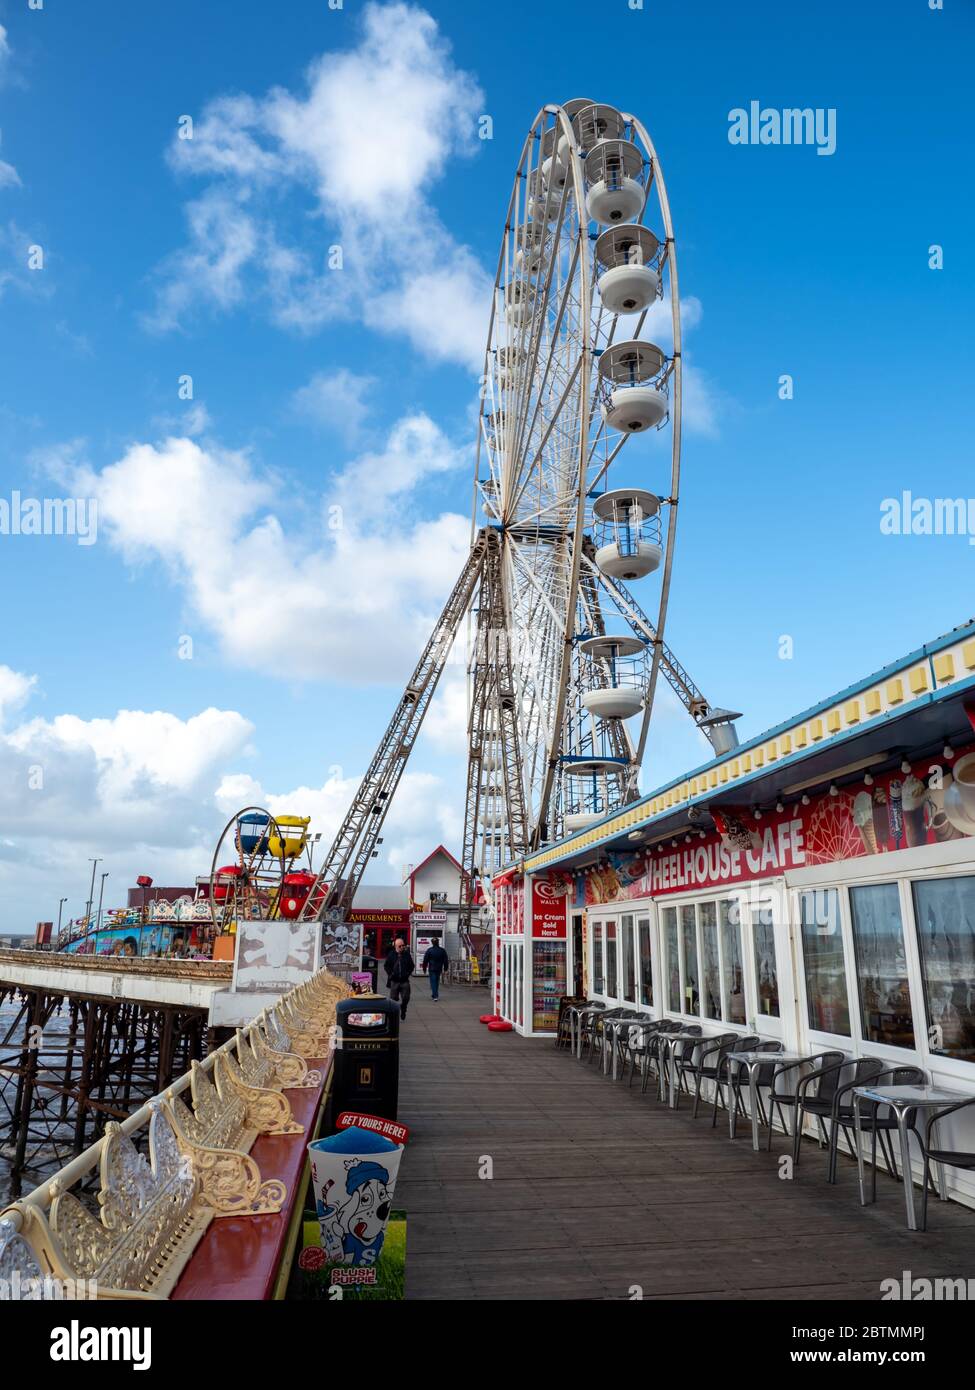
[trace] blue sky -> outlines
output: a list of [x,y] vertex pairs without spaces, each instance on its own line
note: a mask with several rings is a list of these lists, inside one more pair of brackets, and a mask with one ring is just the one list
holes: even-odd
[[[880,6],[645,2],[559,2],[405,6],[216,0],[184,9],[161,2],[0,1],[0,496],[98,496],[99,541],[0,535],[4,614],[0,652],[0,932],[85,905],[90,855],[103,858],[117,897],[139,871],[182,882],[207,868],[220,819],[252,796],[334,825],[461,560],[469,517],[476,362],[486,330],[485,298],[521,141],[540,105],[585,94],[639,114],[657,143],[674,214],[695,396],[688,418],[669,641],[710,699],[743,710],[742,735],[757,732],[970,616],[975,550],[964,536],[882,536],[878,520],[884,497],[969,495],[973,207],[964,194],[973,9],[960,1],[899,0]],[[462,796],[462,697],[455,672],[412,764],[374,873],[388,882],[441,838],[458,849]],[[730,145],[728,112],[750,103],[836,108],[837,149]],[[646,763],[647,788],[702,760],[699,738],[677,706],[662,700]],[[663,487],[664,454],[643,438],[629,444],[619,478]],[[325,268],[332,244],[350,252],[340,275]],[[475,138],[478,115],[493,117],[493,140]],[[194,141],[176,139],[181,116],[194,118]],[[778,399],[778,378],[793,375],[795,399]],[[944,269],[929,269],[929,245],[944,246]],[[341,540],[328,526],[333,505],[344,508]],[[28,246],[43,247],[43,269],[27,269]],[[189,373],[194,400],[177,395]]]

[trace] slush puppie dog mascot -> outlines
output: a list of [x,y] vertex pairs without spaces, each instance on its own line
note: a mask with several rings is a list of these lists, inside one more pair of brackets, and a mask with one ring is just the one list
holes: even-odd
[[353,1158],[346,1162],[345,1198],[328,1191],[328,1203],[320,1200],[318,1213],[325,1248],[329,1257],[349,1265],[367,1265],[376,1263],[383,1245],[390,1204],[388,1185],[389,1171],[376,1161]]

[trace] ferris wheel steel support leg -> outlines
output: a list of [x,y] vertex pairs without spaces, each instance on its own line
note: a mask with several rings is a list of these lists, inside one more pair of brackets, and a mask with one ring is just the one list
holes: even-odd
[[[304,920],[321,916],[327,907],[350,904],[374,849],[387,812],[443,670],[455,636],[464,617],[482,571],[489,532],[482,532],[478,537],[391,720],[309,892],[302,916]],[[320,902],[319,894],[325,884],[329,887]]]
[[[475,871],[484,873],[487,841],[478,863],[478,817],[490,777],[483,763],[486,736],[497,738],[500,752],[504,813],[503,833],[511,859],[521,856],[527,848],[528,828],[525,806],[519,723],[519,701],[512,667],[510,643],[512,633],[504,600],[499,543],[488,543],[482,574],[476,647],[474,657],[474,686],[469,725],[469,752],[462,868],[462,883],[459,926],[466,945],[470,948],[470,931],[473,909]],[[488,827],[492,862],[495,857],[493,827]]]

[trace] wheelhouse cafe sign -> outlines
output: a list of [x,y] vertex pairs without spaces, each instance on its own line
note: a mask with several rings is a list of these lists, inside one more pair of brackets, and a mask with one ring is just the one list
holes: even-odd
[[[729,886],[776,875],[785,871],[885,853],[971,836],[975,825],[952,791],[952,769],[926,763],[879,777],[871,783],[821,796],[806,805],[799,802],[756,819],[752,808],[710,808],[718,831],[702,836],[696,831],[685,832],[678,840],[634,854],[609,852],[602,862],[582,871],[583,884],[576,900],[588,905]],[[956,762],[953,775],[975,778],[975,753]]]

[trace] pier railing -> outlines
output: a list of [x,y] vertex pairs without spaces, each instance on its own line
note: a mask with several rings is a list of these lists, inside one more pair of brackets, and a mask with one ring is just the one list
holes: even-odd
[[[167,1299],[212,1220],[280,1212],[290,1198],[282,1181],[264,1179],[249,1151],[259,1134],[282,1135],[302,1144],[307,1142],[303,1126],[294,1120],[288,1090],[320,1087],[334,1047],[335,1004],[349,993],[346,986],[323,970],[284,996],[177,1081],[122,1122],[110,1122],[103,1137],[38,1188],[0,1212],[0,1282],[23,1291],[58,1286],[104,1298]],[[146,1155],[136,1146],[136,1136],[145,1140]]]

